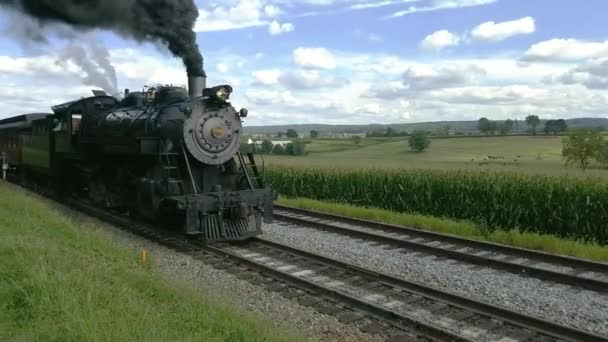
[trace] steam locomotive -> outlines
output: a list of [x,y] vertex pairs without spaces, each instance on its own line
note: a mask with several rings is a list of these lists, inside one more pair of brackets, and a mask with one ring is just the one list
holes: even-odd
[[93,96],[54,106],[51,114],[27,114],[0,120],[0,157],[15,176],[25,180],[43,181],[65,194],[78,196],[105,208],[124,211],[144,219],[160,221],[168,225],[180,227],[187,234],[200,236],[202,240],[208,242],[246,239],[261,233],[262,222],[272,222],[273,192],[265,186],[253,155],[239,152],[243,118],[247,116],[247,109],[236,110],[228,101],[232,88],[227,85],[205,88],[205,77],[188,77],[188,87],[160,86],[137,92],[125,92],[124,98],[119,100],[101,91],[95,91]]

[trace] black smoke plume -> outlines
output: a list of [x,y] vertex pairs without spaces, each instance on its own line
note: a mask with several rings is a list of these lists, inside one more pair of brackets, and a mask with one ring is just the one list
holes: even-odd
[[198,10],[193,0],[0,0],[0,5],[15,9],[36,18],[41,24],[58,22],[66,24],[78,29],[107,29],[124,36],[131,37],[139,41],[160,41],[166,44],[169,50],[175,55],[182,58],[189,76],[205,76],[203,69],[203,60],[196,42],[196,36],[193,27],[198,16]]

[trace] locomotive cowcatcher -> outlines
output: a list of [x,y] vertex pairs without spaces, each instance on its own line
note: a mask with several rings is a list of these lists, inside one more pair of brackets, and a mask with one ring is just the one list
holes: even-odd
[[0,120],[0,149],[14,174],[28,180],[45,181],[63,194],[80,196],[97,205],[183,229],[186,234],[195,235],[208,242],[246,239],[261,233],[262,222],[272,222],[273,193],[265,184],[252,154],[242,154],[239,150],[242,131],[242,118],[247,116],[247,109],[236,110],[228,101],[232,88],[227,85],[205,88],[205,77],[188,77],[188,88],[171,86],[157,86],[141,92],[125,92],[124,98],[119,100],[100,91],[94,91],[95,96],[84,98],[52,107],[53,114],[29,114]]

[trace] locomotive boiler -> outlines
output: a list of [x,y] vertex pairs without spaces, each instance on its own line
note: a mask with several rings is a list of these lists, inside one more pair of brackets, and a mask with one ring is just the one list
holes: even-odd
[[[100,206],[183,229],[187,234],[198,235],[206,242],[234,240],[243,240],[261,233],[262,222],[272,222],[273,192],[263,184],[263,180],[253,155],[239,152],[243,118],[247,116],[247,109],[236,110],[228,100],[232,91],[229,85],[205,88],[205,77],[189,77],[188,88],[172,86],[156,86],[145,91],[127,92],[122,101],[97,90],[93,96],[51,107],[54,113],[32,122],[29,132],[22,131],[23,151],[39,150],[37,166],[23,165],[22,169],[30,173],[47,174],[52,183],[64,193],[77,194]],[[47,141],[48,147],[43,147],[41,141]]]

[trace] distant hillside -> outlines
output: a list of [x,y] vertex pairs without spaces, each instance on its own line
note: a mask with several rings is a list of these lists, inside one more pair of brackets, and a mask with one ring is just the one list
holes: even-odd
[[[418,130],[433,131],[449,125],[452,132],[478,132],[477,125],[477,121],[439,121],[437,122],[405,123],[401,124],[379,124],[357,125],[337,125],[315,124],[276,125],[270,126],[245,126],[245,134],[276,134],[279,132],[285,132],[289,129],[295,129],[300,135],[307,135],[311,130],[315,130],[321,133],[364,133],[377,130],[384,130],[390,127],[397,131],[409,131]],[[595,128],[601,126],[608,130],[608,118],[575,118],[566,120],[567,124],[569,128]],[[529,127],[522,121],[515,121],[514,132],[526,132]],[[541,120],[541,124],[537,128],[540,132],[544,126],[545,120]]]

